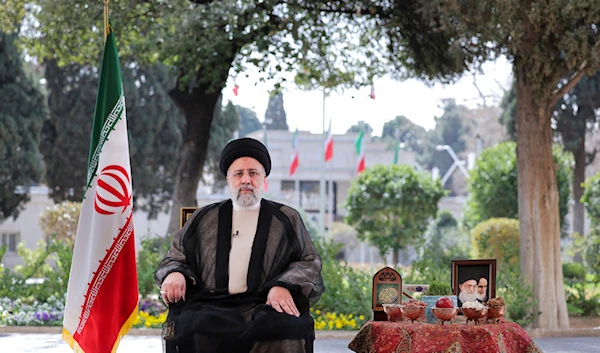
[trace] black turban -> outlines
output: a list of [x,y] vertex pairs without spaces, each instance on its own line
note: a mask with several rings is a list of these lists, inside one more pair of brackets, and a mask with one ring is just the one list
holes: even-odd
[[221,153],[220,160],[220,170],[223,175],[227,177],[227,172],[231,164],[237,159],[243,157],[250,157],[255,159],[263,165],[267,177],[270,173],[271,169],[271,161],[269,153],[267,149],[260,141],[250,138],[240,138],[229,142],[224,148]]

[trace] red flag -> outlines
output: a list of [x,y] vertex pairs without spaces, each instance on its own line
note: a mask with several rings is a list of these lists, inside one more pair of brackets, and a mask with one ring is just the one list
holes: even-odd
[[376,98],[374,85],[372,83],[371,87],[371,91],[369,97],[374,100],[376,99],[374,98]]
[[233,80],[234,84],[234,88],[232,89],[235,96],[238,96],[239,86],[236,81],[236,79],[234,76]]
[[75,352],[106,353],[115,352],[120,340],[132,326],[138,315],[138,294],[133,223],[132,186],[126,119],[125,100],[122,87],[122,77],[114,35],[112,28],[108,26],[95,110],[90,151],[88,162],[87,187],[82,205],[74,247],[63,322],[63,337]]
[[299,156],[297,144],[298,142],[298,131],[296,128],[296,130],[293,137],[292,146],[292,153],[290,163],[289,175],[292,177],[299,165]]
[[331,119],[330,121],[328,135],[326,140],[325,147],[325,160],[326,162],[332,159],[333,155],[333,140],[331,126]]

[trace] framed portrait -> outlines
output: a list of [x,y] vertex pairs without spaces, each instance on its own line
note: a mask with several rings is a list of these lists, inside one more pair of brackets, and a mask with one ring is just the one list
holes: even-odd
[[452,268],[452,285],[453,293],[457,295],[458,303],[458,307],[462,307],[462,302],[473,301],[477,301],[486,302],[490,299],[496,297],[496,259],[482,259],[480,260],[452,260],[451,264]]
[[198,208],[199,207],[181,207],[180,212],[180,230],[183,226],[191,216]]

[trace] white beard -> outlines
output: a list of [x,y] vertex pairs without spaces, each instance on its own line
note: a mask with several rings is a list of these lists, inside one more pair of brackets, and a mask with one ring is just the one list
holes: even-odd
[[478,295],[477,293],[471,294],[461,291],[458,296],[458,300],[462,303],[468,302],[471,301],[475,301],[478,299]]
[[[232,201],[238,205],[242,207],[249,207],[257,204],[262,198],[263,193],[261,188],[256,189],[251,186],[245,185],[238,188],[239,189],[234,189],[230,187],[230,189],[232,196]],[[251,190],[251,193],[241,193],[242,190]]]

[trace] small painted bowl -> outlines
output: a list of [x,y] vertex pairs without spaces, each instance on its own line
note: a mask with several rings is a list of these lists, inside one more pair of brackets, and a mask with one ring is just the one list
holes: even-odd
[[487,321],[499,322],[497,321],[504,316],[506,310],[506,306],[503,306],[499,307],[489,307],[488,309],[487,316]]
[[418,322],[420,317],[424,314],[425,310],[425,307],[413,307],[401,306],[401,311],[403,316],[406,317],[411,320],[411,322],[417,321]]
[[467,324],[469,320],[470,321],[474,321],[475,324],[479,324],[480,320],[484,318],[487,314],[488,308],[480,309],[479,310],[471,308],[462,308],[463,313],[467,318]]
[[458,311],[458,308],[431,308],[432,312],[434,316],[438,319],[438,323],[443,324],[445,320],[446,321],[451,321],[456,315]]
[[402,321],[401,304],[382,304],[383,308],[388,318],[388,321],[393,322]]

